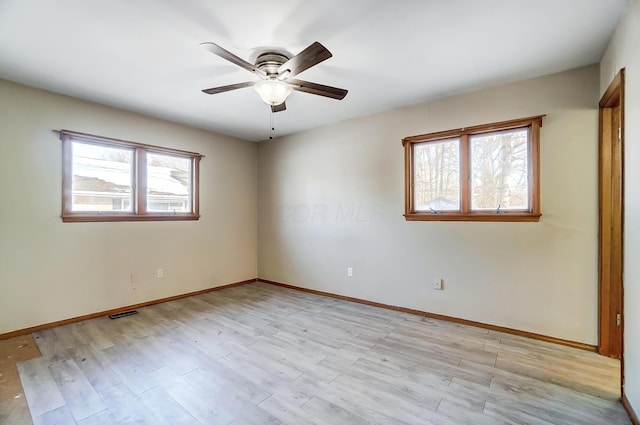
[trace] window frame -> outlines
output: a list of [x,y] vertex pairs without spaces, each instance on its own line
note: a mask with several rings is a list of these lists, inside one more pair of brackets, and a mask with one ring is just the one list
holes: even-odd
[[[133,221],[176,221],[197,220],[201,217],[199,213],[199,162],[204,156],[198,153],[110,138],[66,130],[55,131],[59,134],[62,144],[62,212],[61,217],[63,222],[110,222]],[[72,204],[73,162],[72,149],[73,141],[112,148],[133,150],[132,183],[132,211],[72,211]],[[191,160],[191,212],[150,212],[146,210],[147,188],[147,171],[146,152],[187,158]]]
[[[538,222],[541,216],[540,207],[540,130],[544,115],[535,116],[481,125],[406,137],[402,139],[405,159],[405,212],[404,216],[407,221],[479,221],[502,222]],[[527,145],[528,165],[528,179],[529,209],[525,211],[521,210],[503,210],[499,211],[471,210],[471,162],[470,137],[476,135],[525,128],[529,128],[529,137]],[[459,138],[460,176],[460,211],[416,211],[414,207],[414,165],[413,148],[417,144],[440,141],[452,138]]]

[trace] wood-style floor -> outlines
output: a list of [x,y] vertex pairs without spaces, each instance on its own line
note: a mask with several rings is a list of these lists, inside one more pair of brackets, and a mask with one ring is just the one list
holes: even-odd
[[520,424],[631,424],[618,400],[619,362],[584,351],[500,333],[319,296],[260,283],[254,283],[140,309],[138,315],[118,319],[98,318],[33,334],[43,356],[17,365],[34,424],[279,424],[303,425],[398,424]]

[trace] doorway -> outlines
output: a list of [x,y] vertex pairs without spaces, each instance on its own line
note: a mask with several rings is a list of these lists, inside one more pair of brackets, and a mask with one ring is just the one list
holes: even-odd
[[624,68],[616,76],[599,102],[599,321],[599,335],[598,350],[601,355],[622,359],[623,353],[623,331],[624,327],[623,304],[623,248],[624,176],[623,172],[624,162]]

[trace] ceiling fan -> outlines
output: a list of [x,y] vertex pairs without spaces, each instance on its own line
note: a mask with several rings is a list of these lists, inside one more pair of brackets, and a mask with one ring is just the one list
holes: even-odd
[[333,56],[321,43],[315,42],[296,55],[291,57],[281,51],[267,51],[258,55],[254,64],[249,63],[214,43],[210,42],[205,42],[200,45],[210,52],[239,66],[261,77],[262,81],[250,81],[201,90],[207,94],[215,94],[237,89],[253,86],[264,102],[270,105],[273,113],[286,110],[285,100],[291,94],[293,90],[340,100],[344,98],[348,92],[347,90],[292,78],[307,69]]

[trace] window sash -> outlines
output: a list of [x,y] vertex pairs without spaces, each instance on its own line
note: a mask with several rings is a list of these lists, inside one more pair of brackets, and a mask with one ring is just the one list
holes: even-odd
[[[134,200],[135,192],[135,150],[127,148],[71,140],[72,160],[71,170],[72,178],[71,184],[72,198],[71,208],[73,212],[81,212],[90,213],[98,211],[105,213],[113,212],[118,213],[133,212],[135,204]],[[115,200],[119,200],[122,206],[128,205],[128,208],[117,209],[98,208],[89,208],[94,204],[90,202],[84,203],[77,202],[77,198],[87,198],[95,201],[99,199],[109,199],[109,194],[112,201],[112,208]],[[126,162],[93,157],[94,154],[114,155],[121,153],[127,158]],[[105,187],[108,183],[111,187],[110,191]],[[122,173],[127,178],[122,180]],[[79,172],[78,169],[84,169],[84,172]],[[111,169],[107,168],[111,165]]]
[[[186,158],[174,155],[163,154],[147,151],[145,153],[147,161],[146,173],[147,175],[146,206],[147,212],[166,213],[191,212],[191,208],[193,196],[192,191],[192,163]],[[165,170],[169,168],[152,165],[152,161],[149,157],[159,160],[173,160],[179,162],[186,160],[186,168],[182,177],[186,178],[186,184],[183,185],[187,187],[186,200],[184,195],[175,192],[180,191],[180,184],[171,184],[171,179],[166,178],[170,176],[173,180],[177,180],[176,176],[171,175],[167,176],[160,169]],[[149,184],[150,178],[155,176],[158,183],[166,183],[159,187],[153,187]],[[154,200],[156,204],[160,204],[164,201],[168,203],[167,209],[157,208],[153,208]],[[178,211],[175,207],[181,203],[185,206]],[[174,171],[184,171],[182,170],[171,170]],[[158,193],[154,194],[154,190]],[[159,193],[164,192],[164,194]]]
[[[539,221],[540,215],[539,152],[539,134],[543,116],[537,116],[471,127],[408,137],[402,140],[405,151],[405,218],[409,221]],[[526,209],[472,209],[471,204],[472,199],[471,176],[471,159],[470,138],[474,136],[485,135],[493,133],[528,128],[527,153],[527,159],[528,201]],[[414,194],[416,181],[416,167],[414,153],[414,147],[419,144],[432,143],[456,137],[460,139],[460,209],[456,211],[427,211],[417,208]]]
[[[67,222],[110,221],[159,221],[196,220],[200,219],[199,210],[199,163],[202,155],[191,152],[143,144],[81,133],[64,130],[58,132],[62,141],[63,158],[62,205],[62,221]],[[129,150],[133,152],[132,180],[132,200],[133,206],[131,211],[79,211],[73,209],[73,143],[101,146],[116,149]],[[147,154],[155,154],[170,157],[189,159],[190,163],[188,177],[189,184],[188,211],[149,211],[147,207],[148,198],[147,193]]]
[[[460,211],[461,207],[460,160],[460,138],[452,138],[428,142],[416,143],[412,145],[414,164],[414,175],[420,171],[424,173],[429,173],[430,180],[424,182],[431,187],[424,188],[421,181],[413,184],[413,194],[416,211],[438,212],[449,211]],[[416,165],[418,155],[426,160],[426,164]],[[419,192],[424,199],[420,203]],[[455,149],[455,154],[447,151]],[[431,178],[435,178],[435,183],[431,182]],[[453,170],[451,166],[456,166]],[[449,145],[447,150],[446,145]]]
[[[518,211],[531,212],[531,200],[529,194],[531,187],[528,174],[529,164],[529,151],[531,147],[531,135],[530,126],[524,127],[486,133],[469,135],[469,165],[470,173],[469,177],[470,187],[470,191],[469,195],[471,211],[486,211],[490,212],[497,211]],[[520,133],[525,131],[524,150],[524,158],[516,156],[513,162],[523,161],[524,170],[520,177],[525,179],[524,189],[525,193],[522,206],[518,205],[513,207],[500,200],[495,200],[491,206],[476,206],[474,196],[480,192],[475,190],[487,187],[487,185],[474,185],[476,169],[474,165],[477,158],[475,154],[474,143],[478,139],[509,134]],[[502,172],[506,171],[505,165],[506,161],[485,161],[484,166],[488,162],[492,162],[490,166],[499,166]],[[497,176],[494,171],[494,177],[505,180],[505,176],[498,172]],[[504,141],[502,141],[503,147],[499,153],[505,154]],[[517,147],[511,146],[509,148],[515,149]],[[511,184],[510,187],[519,186]],[[503,186],[508,183],[503,181]]]

